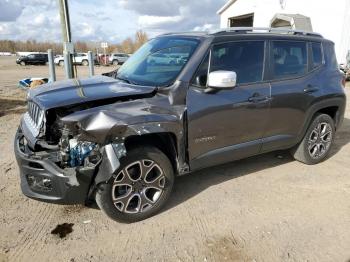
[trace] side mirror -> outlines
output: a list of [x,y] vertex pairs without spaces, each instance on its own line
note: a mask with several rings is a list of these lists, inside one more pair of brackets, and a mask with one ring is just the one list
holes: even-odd
[[208,87],[214,89],[231,89],[236,86],[236,81],[237,77],[236,72],[232,71],[225,71],[221,70],[223,71],[214,71],[210,73],[209,72],[208,83]]

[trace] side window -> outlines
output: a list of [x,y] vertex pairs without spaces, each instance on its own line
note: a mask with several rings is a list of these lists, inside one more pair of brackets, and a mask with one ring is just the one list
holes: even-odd
[[312,44],[311,42],[312,52],[312,67],[313,69],[318,67],[322,65],[323,63],[323,56],[322,47],[321,43],[319,43],[313,42]]
[[231,42],[215,45],[212,50],[210,65],[210,72],[222,70],[235,71],[237,75],[237,84],[252,83],[262,81],[263,76],[264,60],[264,41],[243,41],[241,42]]
[[272,58],[273,78],[278,79],[301,76],[307,73],[307,53],[306,42],[288,41],[272,41],[272,52],[273,56]]
[[[264,59],[264,41],[244,41],[240,42],[232,42],[215,45],[211,50],[211,55],[207,55],[198,69],[192,81],[193,85],[204,88],[207,84],[208,66],[210,64],[210,72],[222,70],[231,71],[235,71],[237,75],[237,84],[252,83],[262,81],[263,77]],[[210,63],[209,61],[210,56]]]

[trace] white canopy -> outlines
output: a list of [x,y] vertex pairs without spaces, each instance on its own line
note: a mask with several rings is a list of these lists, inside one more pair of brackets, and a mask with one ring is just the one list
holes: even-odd
[[289,28],[297,30],[301,30],[313,32],[311,20],[309,17],[303,15],[297,14],[286,14],[278,13],[273,17],[271,21],[270,26],[274,28],[282,27]]

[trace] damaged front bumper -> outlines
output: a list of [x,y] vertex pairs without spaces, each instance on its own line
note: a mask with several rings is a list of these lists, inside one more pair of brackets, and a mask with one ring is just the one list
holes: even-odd
[[63,169],[59,168],[54,161],[47,156],[38,154],[30,150],[30,149],[25,143],[25,139],[23,134],[20,129],[16,135],[14,146],[14,150],[20,171],[21,187],[23,194],[30,198],[46,202],[61,204],[83,204],[87,199],[90,186],[94,177],[95,167],[91,168],[85,168]]

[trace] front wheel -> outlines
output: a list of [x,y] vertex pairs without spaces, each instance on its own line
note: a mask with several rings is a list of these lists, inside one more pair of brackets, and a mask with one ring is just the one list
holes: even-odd
[[335,134],[335,128],[333,119],[329,115],[325,114],[317,114],[314,118],[305,135],[302,141],[292,150],[292,154],[295,159],[306,164],[311,165],[316,164],[323,161],[327,157],[329,153],[334,140]]
[[117,60],[113,60],[112,64],[115,66],[119,65],[119,61]]
[[172,165],[166,155],[156,147],[146,146],[129,150],[127,156],[120,160],[120,167],[108,182],[104,184],[100,184],[96,193],[96,201],[101,210],[105,212],[109,217],[117,221],[130,223],[142,220],[150,217],[160,211],[167,201],[172,191],[174,180],[174,174]]
[[89,64],[90,63],[86,60],[83,60],[82,63],[83,66],[88,66]]
[[25,66],[26,64],[26,62],[22,61],[20,63],[21,66]]

